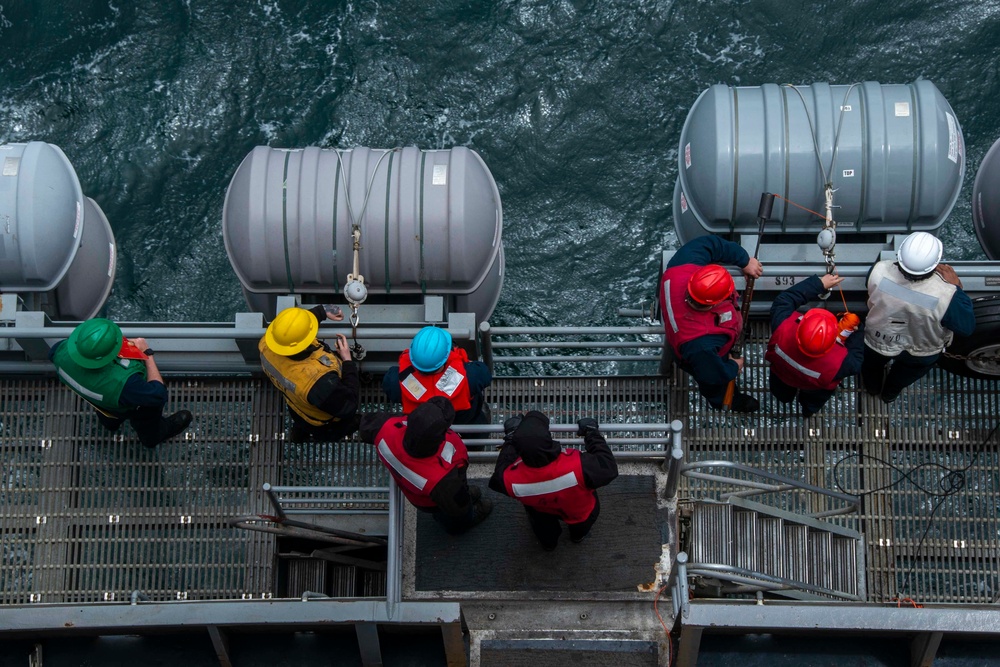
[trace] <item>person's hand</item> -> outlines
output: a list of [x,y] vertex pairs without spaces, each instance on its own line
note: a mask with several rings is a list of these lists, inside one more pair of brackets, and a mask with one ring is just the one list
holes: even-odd
[[592,418],[582,418],[577,422],[578,428],[578,436],[585,436],[592,432],[598,431],[599,425],[596,419]]
[[142,352],[145,353],[149,349],[149,345],[145,339],[140,337],[141,338],[137,338],[129,339],[132,344]]
[[950,265],[944,264],[940,264],[936,267],[935,271],[941,278],[947,282],[960,288],[962,288],[962,283],[954,269]]
[[738,365],[739,371],[737,372],[742,372],[744,365],[744,360],[742,356],[738,357],[734,357],[731,353],[728,358],[734,362]]
[[844,278],[840,277],[836,274],[824,274],[820,279],[822,283],[825,290],[830,290],[834,287],[839,285],[843,282]]
[[755,279],[760,277],[763,273],[762,265],[757,258],[751,257],[747,265],[741,270],[745,277]]
[[336,353],[340,356],[343,361],[352,361],[351,353],[346,336],[343,334],[336,334]]
[[333,321],[342,321],[344,318],[341,307],[337,305],[325,304],[324,307],[327,319]]

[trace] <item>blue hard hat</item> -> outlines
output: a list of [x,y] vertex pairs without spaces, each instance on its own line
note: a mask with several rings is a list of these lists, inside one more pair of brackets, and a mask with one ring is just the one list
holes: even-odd
[[443,366],[447,360],[452,348],[452,339],[448,332],[439,328],[428,326],[420,330],[414,337],[410,346],[410,360],[414,367],[423,372],[432,372]]

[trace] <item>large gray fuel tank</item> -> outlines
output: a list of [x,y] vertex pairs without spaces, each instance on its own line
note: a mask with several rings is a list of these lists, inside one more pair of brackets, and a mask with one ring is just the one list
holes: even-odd
[[61,149],[45,142],[0,145],[0,291],[22,294],[29,308],[39,308],[58,320],[86,319],[97,314],[109,296],[115,275],[115,243],[111,227],[98,205],[84,195],[74,169]]
[[272,316],[273,301],[281,294],[337,295],[353,267],[352,227],[355,222],[361,229],[360,272],[365,278],[371,300],[385,302],[427,294],[451,295],[453,308],[487,319],[496,306],[502,284],[502,212],[497,184],[479,154],[462,146],[446,150],[356,148],[348,150],[309,148],[294,150],[256,147],[240,165],[230,183],[223,210],[223,233],[229,259],[241,282],[250,307]]
[[[902,232],[938,229],[944,222],[957,200],[964,174],[964,141],[955,113],[934,84],[921,79],[911,84],[892,85],[867,82],[848,86],[819,83],[803,86],[767,84],[757,87],[712,86],[698,97],[685,122],[679,143],[679,175],[674,194],[674,223],[682,243],[702,234],[757,230],[756,215],[761,194],[768,191],[818,213],[824,213],[824,183],[831,182],[834,188],[834,216],[840,233],[855,231]],[[780,200],[775,201],[772,217],[784,232],[817,232],[823,225],[814,214]]]
[[972,201],[974,228],[982,248],[990,260],[1000,259],[1000,138],[991,147],[982,161],[977,172],[973,188]]

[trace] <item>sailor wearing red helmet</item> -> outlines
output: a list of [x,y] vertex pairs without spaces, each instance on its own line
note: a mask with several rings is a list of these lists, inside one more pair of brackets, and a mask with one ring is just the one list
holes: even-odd
[[[722,408],[728,384],[737,378],[743,367],[743,357],[732,357],[730,350],[743,325],[732,278],[722,264],[739,266],[746,277],[759,278],[763,273],[758,259],[752,257],[738,244],[711,235],[694,239],[680,248],[670,261],[661,279],[659,297],[661,314],[664,324],[666,341],[674,352],[676,364],[695,378],[701,394],[713,408]],[[753,412],[759,408],[759,401],[736,388],[731,409],[737,412]]]
[[804,314],[797,312],[800,307],[841,283],[844,279],[834,275],[813,276],[787,289],[775,297],[770,310],[772,334],[768,343],[765,360],[771,363],[769,383],[771,393],[779,402],[790,403],[796,399],[805,418],[819,411],[832,395],[843,379],[860,372],[864,352],[863,337],[863,324],[844,340],[836,316],[829,311],[817,308],[811,309]]

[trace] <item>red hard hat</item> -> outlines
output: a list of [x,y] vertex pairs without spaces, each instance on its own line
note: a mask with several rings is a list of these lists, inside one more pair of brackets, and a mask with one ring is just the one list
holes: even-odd
[[714,305],[728,298],[733,292],[735,287],[733,279],[725,268],[716,264],[709,264],[698,269],[691,277],[688,284],[688,293],[694,301],[704,305]]
[[828,310],[814,308],[806,312],[799,321],[796,333],[796,339],[800,350],[805,354],[811,357],[821,357],[833,347],[839,333],[839,326],[836,316]]

